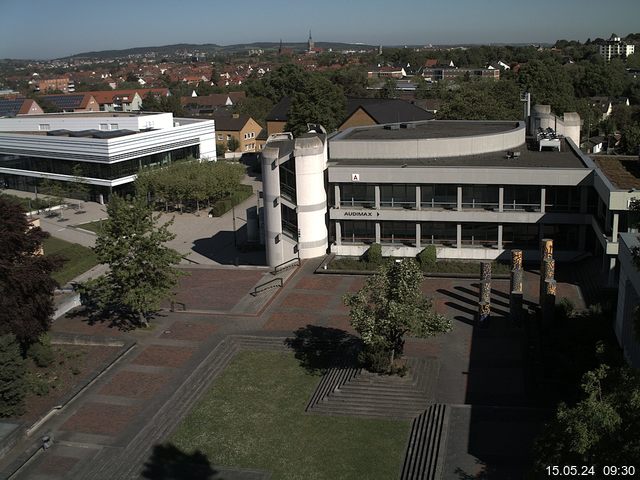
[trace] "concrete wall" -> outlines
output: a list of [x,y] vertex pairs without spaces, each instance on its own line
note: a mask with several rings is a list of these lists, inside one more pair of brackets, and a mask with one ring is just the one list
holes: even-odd
[[49,130],[65,129],[75,131],[93,129],[100,130],[100,124],[107,124],[118,123],[118,129],[140,130],[147,128],[165,129],[173,127],[173,115],[169,113],[163,113],[139,115],[119,115],[97,114],[90,112],[80,112],[73,114],[48,114],[41,116],[29,116],[9,118],[0,118],[0,132],[35,132],[40,131],[39,126],[43,124],[49,125]]
[[325,219],[327,210],[327,197],[324,182],[324,173],[327,163],[327,144],[320,137],[296,138],[295,149],[297,211],[298,227],[299,231],[298,246],[301,259],[320,257],[326,254],[328,243],[328,233]]
[[382,140],[356,140],[342,139],[331,143],[331,157],[343,159],[361,158],[380,159],[433,158],[443,158],[513,150],[521,148],[525,142],[525,124],[520,121],[516,128],[496,134],[490,134],[449,138],[388,139]]
[[631,251],[634,247],[640,246],[637,234],[620,234],[621,241],[618,258],[620,262],[620,271],[617,308],[616,318],[614,328],[618,341],[624,352],[625,357],[630,364],[636,368],[640,368],[640,344],[636,339],[634,328],[636,310],[640,302],[640,272],[633,262]]

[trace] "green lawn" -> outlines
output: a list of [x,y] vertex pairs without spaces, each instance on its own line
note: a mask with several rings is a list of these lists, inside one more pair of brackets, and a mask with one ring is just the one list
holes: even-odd
[[94,252],[89,248],[52,237],[50,237],[44,241],[44,249],[45,255],[57,254],[66,259],[62,269],[56,272],[51,276],[62,286],[77,276],[85,272],[94,266],[98,264],[97,258]]
[[99,233],[101,229],[102,225],[102,221],[92,221],[94,222],[90,222],[82,224],[77,225],[76,227],[91,231],[95,233]]
[[271,471],[274,479],[391,479],[399,476],[410,427],[410,421],[399,421],[313,415],[305,414],[304,409],[320,377],[307,373],[291,353],[249,351],[239,353],[223,374],[183,421],[169,441],[185,452],[192,453],[198,450],[206,454],[212,465],[261,469]]

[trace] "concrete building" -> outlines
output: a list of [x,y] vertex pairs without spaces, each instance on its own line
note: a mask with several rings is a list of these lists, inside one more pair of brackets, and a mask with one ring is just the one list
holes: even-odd
[[216,160],[215,123],[209,120],[174,118],[171,113],[93,113],[45,114],[0,119],[0,181],[5,188],[32,191],[45,179],[64,182],[74,181],[74,168],[79,164],[83,174],[83,181],[90,185],[91,199],[106,201],[112,192],[130,192],[139,169],[190,159]]
[[[433,120],[349,128],[328,138],[317,132],[295,139],[285,133],[270,136],[262,153],[267,256],[270,265],[276,265],[299,255],[304,258],[331,252],[345,256],[361,256],[372,243],[381,243],[384,256],[414,256],[428,245],[435,245],[440,259],[506,259],[512,248],[522,249],[526,259],[537,260],[539,240],[546,236],[555,240],[555,257],[560,261],[578,260],[590,254],[600,256],[610,284],[616,284],[619,233],[633,230],[629,202],[640,198],[640,173],[637,179],[631,171],[640,171],[640,160],[597,157],[595,161],[577,148],[580,120],[576,113],[567,113],[558,119],[544,106],[535,106],[528,122],[442,121]],[[638,168],[628,166],[632,160]]]
[[634,249],[640,248],[640,241],[637,233],[622,233],[620,237],[620,249],[619,253],[620,267],[620,273],[618,287],[618,297],[616,317],[614,328],[616,336],[627,361],[636,368],[640,368],[640,343],[636,329],[637,320],[639,313],[638,308],[640,304],[640,272],[634,261]]

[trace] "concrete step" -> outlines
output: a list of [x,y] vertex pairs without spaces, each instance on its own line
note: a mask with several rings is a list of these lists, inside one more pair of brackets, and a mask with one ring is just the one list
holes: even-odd
[[412,428],[401,475],[401,480],[437,480],[441,478],[448,425],[449,410],[444,404],[433,404],[413,420]]

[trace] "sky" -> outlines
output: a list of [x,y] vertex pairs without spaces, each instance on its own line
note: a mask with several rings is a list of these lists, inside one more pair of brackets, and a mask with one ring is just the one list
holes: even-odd
[[257,42],[306,42],[310,28],[315,42],[329,41],[391,46],[396,45],[519,43],[552,43],[559,39],[584,40],[599,37],[607,38],[614,32],[622,36],[640,31],[640,0],[609,0],[606,4],[599,0],[543,0],[533,1],[511,0],[261,0],[224,1],[220,0],[0,0],[0,58],[18,58],[41,59],[57,58],[83,52],[185,43],[213,43],[223,45]]

